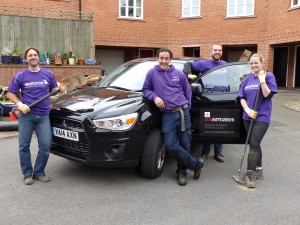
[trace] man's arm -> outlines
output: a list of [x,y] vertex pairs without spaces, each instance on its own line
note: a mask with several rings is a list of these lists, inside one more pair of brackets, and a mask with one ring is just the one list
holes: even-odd
[[7,96],[8,98],[18,106],[18,110],[22,112],[23,114],[27,114],[29,111],[30,113],[30,109],[28,105],[22,103],[19,99],[16,94],[9,92],[8,91]]
[[184,67],[183,71],[186,76],[187,77],[189,81],[194,81],[197,77],[197,75],[192,74],[192,62],[188,62],[190,61],[186,62],[184,65]]
[[151,72],[149,71],[146,76],[142,90],[145,97],[152,101],[156,104],[157,107],[161,108],[165,108],[165,105],[163,100],[157,96],[153,90],[153,88],[151,78]]

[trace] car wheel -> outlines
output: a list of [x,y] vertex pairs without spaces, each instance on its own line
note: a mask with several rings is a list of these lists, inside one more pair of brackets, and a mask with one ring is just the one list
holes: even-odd
[[140,167],[142,176],[150,178],[156,178],[160,176],[163,170],[166,154],[165,148],[162,136],[160,129],[154,129],[149,132],[149,133],[146,138],[146,139],[142,155]]

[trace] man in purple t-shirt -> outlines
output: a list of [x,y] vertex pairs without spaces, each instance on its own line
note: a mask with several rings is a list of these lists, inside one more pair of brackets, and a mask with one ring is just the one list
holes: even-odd
[[[190,81],[194,81],[200,73],[201,74],[202,74],[215,67],[224,64],[228,63],[222,60],[221,61],[222,53],[222,45],[218,44],[213,44],[211,50],[211,58],[206,60],[197,60],[190,62],[185,63],[184,68],[184,72],[187,76]],[[214,158],[219,162],[224,162],[224,157],[222,153],[223,149],[223,144],[214,144]],[[203,144],[202,147],[202,155],[203,159],[207,158],[210,151],[211,145],[212,144]],[[192,73],[196,73],[198,75],[196,75]]]
[[194,171],[194,179],[198,179],[200,177],[201,169],[203,166],[203,159],[198,159],[190,154],[191,129],[191,125],[189,109],[191,108],[191,97],[192,95],[190,86],[186,77],[182,71],[178,70],[172,65],[170,64],[172,57],[172,53],[169,49],[163,48],[158,50],[157,55],[157,59],[158,65],[148,71],[144,82],[143,89],[144,96],[155,103],[156,106],[163,112],[162,119],[162,130],[165,146],[168,151],[177,161],[177,181],[179,185],[183,186],[187,184],[187,180],[186,178],[187,174],[186,170],[189,169]]
[[[52,135],[49,116],[50,108],[50,99],[48,98],[33,107],[29,108],[29,105],[54,91],[58,88],[54,75],[50,70],[39,67],[39,52],[35,47],[30,47],[25,50],[24,56],[29,67],[21,71],[16,74],[10,84],[8,90],[8,98],[18,106],[19,114],[18,122],[19,140],[19,155],[22,172],[24,176],[23,184],[32,185],[34,179],[43,182],[49,182],[50,178],[45,175],[45,169],[49,156]],[[34,168],[32,166],[30,150],[30,144],[34,129],[36,132],[39,149]],[[66,86],[62,84],[59,88],[61,93],[66,91]],[[17,98],[19,93],[21,94],[21,99]]]

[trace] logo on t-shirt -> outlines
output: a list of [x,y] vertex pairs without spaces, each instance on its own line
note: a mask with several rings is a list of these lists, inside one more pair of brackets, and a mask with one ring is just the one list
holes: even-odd
[[179,81],[179,77],[172,77],[172,81]]
[[48,85],[48,81],[44,79],[43,81],[35,81],[29,82],[24,84],[24,86],[28,88],[33,87],[39,87],[43,86]]
[[260,84],[251,84],[246,86],[245,85],[245,90],[254,89],[258,89],[259,85]]

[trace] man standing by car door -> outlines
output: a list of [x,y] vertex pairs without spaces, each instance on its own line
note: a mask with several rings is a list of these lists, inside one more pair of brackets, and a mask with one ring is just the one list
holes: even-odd
[[158,108],[163,112],[162,121],[162,130],[165,146],[168,151],[177,161],[177,180],[179,185],[183,186],[187,184],[187,169],[193,170],[194,174],[193,179],[199,179],[203,165],[203,160],[192,156],[190,153],[191,131],[191,125],[189,109],[191,108],[191,97],[192,95],[189,83],[186,77],[182,71],[178,70],[172,65],[170,64],[172,57],[172,53],[169,49],[163,48],[158,50],[157,55],[157,59],[158,65],[148,71],[143,87],[144,96],[155,103]]
[[[187,62],[184,66],[184,72],[187,76],[189,80],[194,81],[197,77],[197,75],[201,73],[203,73],[202,74],[215,67],[224,64],[228,63],[222,60],[221,61],[222,53],[222,45],[218,44],[213,44],[211,48],[211,59],[203,60],[196,60],[191,62]],[[223,151],[223,144],[214,144],[214,157],[216,161],[220,162],[224,162],[224,157],[222,153]],[[203,144],[202,147],[202,156],[204,160],[208,157],[209,151],[210,153],[211,144]],[[198,74],[195,76],[193,72]]]

